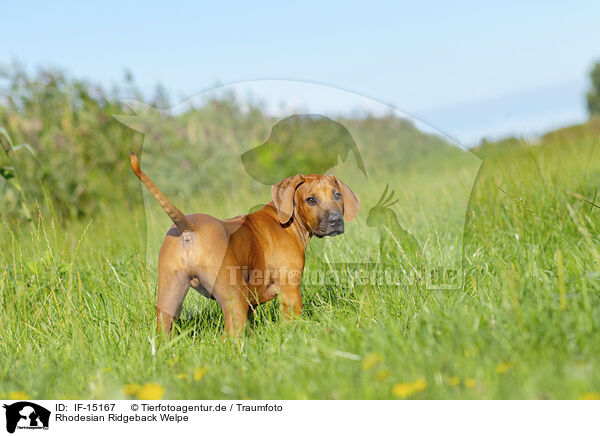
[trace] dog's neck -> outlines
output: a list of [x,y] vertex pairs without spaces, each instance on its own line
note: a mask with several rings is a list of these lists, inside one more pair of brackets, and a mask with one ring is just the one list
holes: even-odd
[[294,216],[292,218],[292,222],[289,228],[293,228],[295,232],[300,240],[305,251],[312,235],[312,233],[306,228],[305,224]]
[[[304,250],[305,251],[312,236],[312,233],[307,227],[303,221],[299,219],[294,215],[286,225],[282,225],[285,230],[293,234],[295,238],[299,240]],[[271,208],[271,217],[279,223],[277,211],[272,201],[263,208],[264,209]]]

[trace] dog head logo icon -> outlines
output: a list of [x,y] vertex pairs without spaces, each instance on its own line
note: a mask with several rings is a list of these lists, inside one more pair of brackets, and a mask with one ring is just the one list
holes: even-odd
[[49,420],[51,412],[45,408],[34,403],[25,401],[21,401],[8,405],[2,405],[6,410],[6,428],[9,433],[14,433],[17,428],[22,429],[48,429],[49,425]]

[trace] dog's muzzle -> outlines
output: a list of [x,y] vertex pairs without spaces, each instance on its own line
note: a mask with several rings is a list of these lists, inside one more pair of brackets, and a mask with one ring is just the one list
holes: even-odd
[[319,226],[324,230],[321,236],[333,236],[341,234],[344,232],[344,222],[342,214],[338,212],[334,212],[329,214],[323,226]]

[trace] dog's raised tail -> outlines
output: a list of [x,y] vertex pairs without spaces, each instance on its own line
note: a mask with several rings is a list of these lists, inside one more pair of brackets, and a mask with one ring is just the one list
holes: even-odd
[[181,233],[193,230],[193,227],[184,214],[174,205],[171,202],[158,188],[154,183],[141,169],[139,161],[135,153],[130,152],[130,161],[131,167],[135,175],[141,180],[175,224],[180,232]]

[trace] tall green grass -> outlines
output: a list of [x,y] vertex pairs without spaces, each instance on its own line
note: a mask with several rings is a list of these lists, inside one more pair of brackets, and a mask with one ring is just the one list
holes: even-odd
[[[119,214],[64,228],[41,216],[32,225],[19,229],[4,224],[0,344],[2,359],[0,386],[4,395],[20,390],[35,398],[121,398],[123,384],[157,382],[164,387],[169,398],[392,398],[395,384],[424,379],[428,387],[410,398],[574,398],[600,390],[598,372],[599,281],[596,208],[571,193],[593,199],[598,160],[583,161],[587,144],[516,149],[487,160],[477,183],[469,212],[466,260],[470,273],[464,290],[440,292],[421,289],[347,285],[340,288],[304,286],[304,315],[291,325],[281,322],[276,301],[259,307],[241,343],[221,343],[222,316],[216,303],[190,293],[173,339],[166,342],[155,337],[154,324],[155,267],[145,264],[143,241],[133,229],[144,226],[141,211],[125,216]],[[361,251],[355,235],[347,234],[347,249]],[[308,253],[308,268],[318,268],[323,260]],[[209,369],[201,380],[193,380],[196,367]]]

